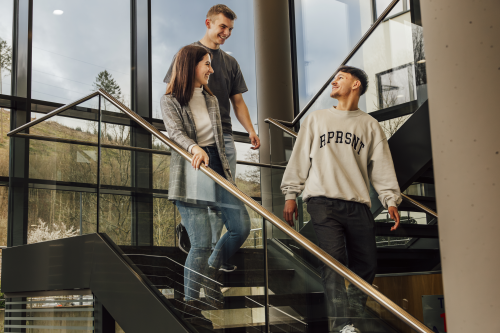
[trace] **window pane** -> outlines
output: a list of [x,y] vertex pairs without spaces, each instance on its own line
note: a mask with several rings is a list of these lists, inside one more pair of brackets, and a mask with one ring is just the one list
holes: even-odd
[[[2,209],[0,209],[0,246],[6,246],[7,244],[7,221],[8,215],[7,211],[8,203],[8,186],[0,186],[0,207],[2,207]],[[1,257],[1,253],[0,251],[0,255]]]
[[8,109],[0,108],[0,176],[8,177],[9,173],[9,142],[10,138],[6,135],[9,131],[10,127],[10,110]]
[[[207,12],[210,7],[219,3],[215,1],[197,0],[192,0],[188,2],[183,2],[175,0],[153,0],[151,5],[152,9],[151,15],[152,29],[152,63],[153,117],[162,119],[159,101],[166,89],[166,85],[163,81],[168,69],[175,54],[181,47],[199,40],[204,36],[206,30],[204,23]],[[221,48],[232,56],[236,58],[243,74],[248,90],[243,96],[248,107],[253,124],[257,124],[257,110],[255,64],[254,32],[253,15],[253,1],[230,0],[223,2],[238,15],[231,36]],[[234,115],[234,111],[231,111],[232,127],[234,131],[246,132]],[[257,126],[254,127],[257,132]]]
[[0,0],[0,21],[0,94],[11,95],[11,72],[12,50],[12,31],[13,5],[14,1],[10,0]]
[[326,81],[334,72],[371,24],[371,6],[369,1],[352,1],[314,0],[295,1],[295,11],[297,54],[298,78],[300,108],[302,109],[317,92]]
[[[252,197],[261,197],[261,190],[260,186],[261,180],[261,167],[257,166],[251,166],[238,163],[236,169],[236,175],[234,175],[237,186],[246,194]],[[259,154],[258,150],[250,150],[251,144],[235,142],[235,146],[237,151],[237,157],[238,161],[259,162]]]
[[[393,0],[376,0],[376,3],[377,17],[385,10],[392,1]],[[392,16],[398,13],[403,11],[403,1],[407,1],[405,0],[400,0],[387,16],[388,17]]]
[[[34,1],[33,16],[33,49],[32,72],[32,98],[67,104],[101,87],[128,105],[130,104],[130,8],[129,1],[111,0],[107,1],[87,0],[61,1],[56,0]],[[89,102],[83,106],[96,107]]]
[[87,192],[65,191],[31,188],[29,192],[28,231],[28,244],[57,239],[77,236],[81,234],[93,233],[96,232],[96,194]]
[[100,205],[99,209],[100,213],[99,232],[105,233],[118,245],[131,245],[131,241],[132,237],[131,232],[132,217],[131,196],[108,194],[101,194],[100,199]]

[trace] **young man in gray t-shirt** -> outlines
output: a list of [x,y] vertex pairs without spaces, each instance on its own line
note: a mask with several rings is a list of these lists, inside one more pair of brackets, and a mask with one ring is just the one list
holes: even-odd
[[[247,106],[243,98],[242,94],[248,90],[239,65],[235,58],[219,48],[231,35],[234,25],[234,21],[237,17],[235,13],[225,5],[215,5],[209,9],[205,22],[206,30],[204,37],[199,41],[191,44],[205,47],[213,54],[212,65],[214,72],[210,77],[208,85],[210,89],[218,99],[227,158],[229,162],[232,174],[235,179],[236,175],[236,163],[237,159],[235,146],[232,133],[232,127],[230,113],[230,105],[232,104],[236,116],[239,121],[247,131],[252,144],[251,150],[260,148],[260,141],[253,127]],[[214,215],[213,230],[213,237],[212,241],[213,247],[218,240],[223,226],[222,220]],[[167,84],[170,82],[175,56],[164,80]],[[232,271],[236,269],[236,266],[224,264],[220,270],[227,271]],[[187,247],[180,242],[179,245],[182,250],[186,251]],[[188,238],[187,233],[183,233],[182,238]]]

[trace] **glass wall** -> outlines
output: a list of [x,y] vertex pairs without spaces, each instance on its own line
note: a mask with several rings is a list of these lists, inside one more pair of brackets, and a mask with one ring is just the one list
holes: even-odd
[[[349,52],[368,29],[372,22],[372,10],[370,1],[347,1],[325,0],[295,0],[295,13],[297,52],[297,62],[300,110],[302,109],[316,93],[342,62]],[[358,53],[358,57],[363,56]]]
[[3,8],[0,12],[0,94],[9,95],[11,94],[11,74],[12,52],[12,36],[13,0],[0,0],[0,8]]
[[[367,113],[377,112],[373,116],[393,110],[397,107],[405,107],[404,112],[395,112],[394,116],[384,115],[383,119],[392,119],[381,124],[389,137],[407,120],[407,116],[392,120],[393,117],[398,117],[412,113],[427,100],[425,65],[425,54],[423,44],[423,28],[411,23],[411,13],[407,11],[397,16],[382,22],[374,31],[352,58],[346,64],[363,69],[368,76],[369,84],[366,92],[360,99],[359,108]],[[319,97],[311,107],[310,111],[332,107],[338,102],[330,97],[331,85],[324,89]]]
[[25,306],[23,309],[13,308],[19,305],[18,299],[6,298],[7,315],[5,325],[8,332],[94,332],[94,298],[91,293],[90,295],[72,295],[58,296],[36,297],[26,297],[24,302]]
[[[130,84],[131,80],[130,69],[131,60],[130,53],[130,1],[118,0],[103,1],[91,0],[77,0],[68,2],[59,0],[48,0],[46,1],[34,1],[33,6],[32,93],[32,98],[66,104],[79,98],[99,88],[103,88],[127,105],[130,105]],[[87,106],[97,107],[89,102]]]
[[11,115],[10,109],[7,109],[0,107],[0,177],[5,176],[3,177],[8,177],[9,173],[9,146],[10,138],[6,135],[9,131],[10,127],[10,113]]
[[[409,0],[400,0],[387,16],[390,17],[401,13],[410,9]],[[376,11],[376,15],[378,18],[381,14],[388,6],[392,1],[393,0],[377,0],[375,1]]]
[[[215,1],[197,0],[191,0],[187,3],[174,0],[151,0],[152,60],[153,117],[162,119],[159,101],[167,86],[163,81],[174,56],[181,47],[200,40],[204,35],[206,30],[205,23],[206,15],[210,7],[219,3]],[[228,0],[223,3],[233,10],[237,16],[231,36],[221,48],[237,60],[243,74],[248,90],[243,96],[248,107],[254,128],[257,132],[257,109],[254,34],[253,11],[253,0]],[[236,118],[232,109],[231,114],[233,131],[247,132]]]

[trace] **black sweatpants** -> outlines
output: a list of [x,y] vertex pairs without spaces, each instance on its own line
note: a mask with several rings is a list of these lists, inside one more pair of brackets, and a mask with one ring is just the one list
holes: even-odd
[[[323,197],[313,197],[308,200],[307,206],[320,248],[321,248],[366,281],[372,285],[376,273],[377,261],[374,220],[369,208],[365,204]],[[353,318],[363,317],[367,296],[357,288],[351,285],[346,290],[344,278],[325,265],[321,266],[321,274],[325,291],[329,321],[329,330],[333,331],[353,322]]]

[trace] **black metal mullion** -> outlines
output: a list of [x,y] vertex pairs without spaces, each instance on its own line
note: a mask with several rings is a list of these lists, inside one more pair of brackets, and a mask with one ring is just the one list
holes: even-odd
[[371,0],[372,16],[372,24],[376,21],[378,17],[377,12],[376,0]]
[[[141,116],[147,119],[152,119],[151,42],[151,0],[131,0],[131,40],[132,62],[131,67],[132,105],[131,109]],[[149,195],[132,196],[131,244],[138,246],[153,246],[153,194]],[[131,157],[131,171],[132,187],[151,190],[153,186],[153,153],[133,151]],[[131,146],[152,149],[152,135],[136,124],[131,124]]]
[[299,97],[298,76],[297,50],[296,32],[295,15],[295,0],[288,0],[289,15],[290,37],[291,53],[292,75],[293,104],[294,108],[294,117],[297,116],[300,111]]
[[269,307],[270,307],[269,300],[269,276],[268,259],[267,250],[268,252],[267,241],[267,221],[262,217],[262,239],[264,259],[264,275],[265,287],[264,291],[265,295],[265,300],[264,304],[265,308],[265,332],[271,332],[270,328],[270,324]]
[[101,164],[102,158],[101,154],[102,152],[101,141],[102,130],[101,132],[102,117],[101,100],[103,96],[99,95],[98,100],[98,111],[99,109],[98,118],[98,139],[97,174],[97,194],[96,207],[97,211],[96,222],[96,232],[99,233],[100,231],[100,212],[101,178]]
[[[11,110],[10,126],[11,130],[25,124],[30,121],[31,79],[31,59],[33,4],[33,0],[15,0],[14,4],[13,35],[12,94],[23,99],[14,101]],[[11,138],[9,149],[9,172],[8,227],[7,246],[23,245],[27,243],[28,215],[28,200],[29,194],[27,180],[29,173],[29,140],[25,138]]]

